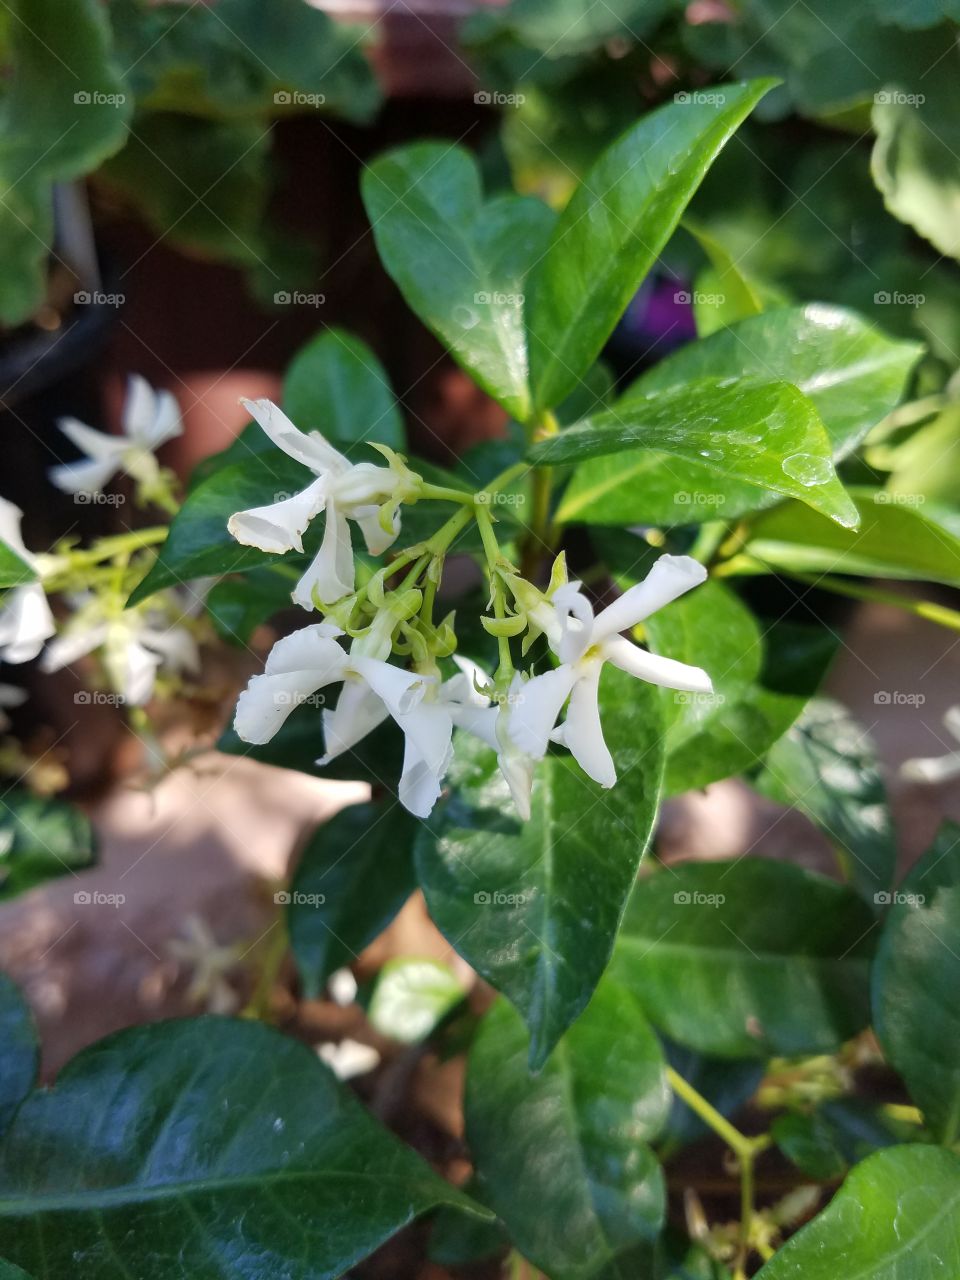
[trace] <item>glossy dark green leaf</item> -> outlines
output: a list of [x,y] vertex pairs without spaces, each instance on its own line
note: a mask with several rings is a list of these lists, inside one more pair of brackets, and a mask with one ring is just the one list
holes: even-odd
[[95,843],[91,825],[85,815],[71,804],[53,798],[38,796],[16,787],[5,792],[0,803],[0,900],[12,897],[46,880],[76,872],[92,865],[95,859]]
[[530,415],[527,348],[523,322],[525,279],[531,265],[539,256],[555,219],[551,210],[537,199],[503,195],[484,204],[477,164],[469,153],[448,143],[418,142],[387,153],[363,170],[362,193],[381,259],[412,309],[444,343],[463,367],[520,422]]
[[519,1251],[554,1280],[578,1280],[601,1275],[612,1278],[643,1274],[631,1269],[631,1254],[638,1245],[643,1254],[661,1227],[665,1208],[664,1178],[647,1143],[658,1134],[670,1105],[660,1045],[631,994],[606,978],[577,1022],[565,1034],[541,1071],[532,1074],[528,1065],[528,1036],[521,1020],[505,1001],[498,1002],[484,1020],[469,1057],[465,1107],[467,1139],[485,1198],[504,1223]]
[[0,1258],[0,1280],[32,1280],[27,1272]]
[[754,768],[769,748],[787,731],[817,688],[835,648],[836,640],[823,630],[782,623],[762,627],[747,608],[724,584],[712,580],[655,614],[645,624],[649,646],[656,652],[706,669],[714,680],[715,694],[702,696],[666,691],[661,695],[667,708],[667,762],[664,786],[667,795],[703,787],[714,781]]
[[282,610],[291,608],[291,594],[300,576],[298,566],[284,560],[277,564],[247,571],[243,576],[227,577],[215,583],[206,595],[207,611],[219,636],[233,645],[247,645],[254,630]]
[[607,41],[619,38],[632,43],[651,33],[670,8],[673,0],[616,0],[598,5],[590,0],[515,0],[510,4],[482,16],[490,22],[496,21],[499,32],[508,32],[525,45],[540,51],[550,60],[570,54],[594,52]]
[[960,1130],[960,959],[957,955],[957,939],[960,928],[960,827],[946,823],[931,848],[915,866],[895,895],[881,936],[873,978],[874,1025],[888,1061],[901,1073],[929,1128],[947,1144],[956,1142]]
[[39,1054],[35,1029],[31,1012],[15,984],[4,975],[0,974],[0,1135],[6,1129],[18,1107],[33,1085],[37,1073]]
[[792,727],[771,749],[753,785],[771,799],[799,810],[824,831],[838,853],[849,880],[870,903],[890,888],[896,866],[896,843],[887,797],[874,746],[867,733],[840,704],[823,698],[810,701]]
[[370,348],[358,338],[338,328],[326,328],[298,351],[285,374],[282,399],[284,411],[304,431],[316,430],[338,446],[354,446],[348,451],[356,461],[382,461],[375,452],[363,446],[369,441],[385,444],[400,451],[405,447],[405,428],[385,370]]
[[838,1145],[830,1125],[819,1112],[788,1112],[776,1117],[769,1131],[780,1150],[801,1172],[818,1181],[828,1181],[841,1177],[848,1167],[847,1160]]
[[[835,461],[845,457],[900,400],[921,349],[914,343],[891,340],[846,308],[814,304],[803,307],[779,308],[742,321],[703,340],[685,345],[640,376],[622,397],[627,404],[703,378],[756,377],[793,383],[814,402],[829,436]],[[603,524],[648,523],[667,526],[734,517],[768,503],[772,497],[755,486],[730,477],[720,478],[701,461],[655,451],[599,458],[581,465],[563,498],[562,509],[567,519]]]
[[[750,379],[703,379],[616,407],[533,445],[527,456],[536,464],[578,463],[611,454],[629,468],[632,453],[653,449],[700,463],[724,479],[743,480],[781,496],[795,497],[847,528],[857,526],[857,513],[833,469],[829,439],[813,402],[791,384]],[[722,490],[707,490],[688,495],[690,506],[710,506],[715,514],[722,504]],[[561,502],[557,518],[566,521],[582,518],[582,508]],[[597,492],[586,494],[586,503],[595,501],[607,483],[604,478]]]
[[[304,489],[313,477],[308,469],[278,450],[272,450],[216,471],[194,488],[171,523],[168,535],[152,568],[131,594],[129,603],[134,604],[146,599],[157,590],[199,577],[240,572],[263,565],[280,563],[280,556],[239,544],[228,532],[227,522],[235,512],[270,503]],[[313,521],[309,534],[311,541],[322,537],[323,520]]]
[[179,1272],[186,1257],[194,1280],[262,1280],[267,1274],[309,1280],[338,1277],[413,1218],[439,1204],[471,1205],[416,1155],[375,1123],[308,1048],[258,1023],[207,1017],[125,1030],[85,1050],[60,1074],[55,1089],[37,1091],[24,1102],[0,1146],[0,1252],[42,1280],[130,1280],[166,1280]]
[[[503,1226],[498,1220],[489,1221],[445,1207],[437,1210],[432,1222],[428,1251],[429,1260],[442,1266],[457,1267],[486,1259],[500,1252],[505,1252],[509,1246],[509,1239]],[[474,1181],[470,1180],[464,1189],[472,1198],[479,1199]]]
[[868,908],[851,890],[790,864],[752,857],[732,862],[682,863],[641,881],[631,897],[610,971],[633,991],[655,1025],[674,1040],[708,1055],[757,1058],[831,1052],[869,1021],[868,978],[874,920]]
[[321,706],[318,701],[315,705],[303,705],[294,710],[271,741],[262,745],[252,745],[240,739],[231,726],[224,731],[217,743],[217,750],[232,755],[246,756],[261,763],[334,780],[364,781],[391,792],[395,790],[400,774],[403,751],[403,737],[392,722],[385,723],[364,738],[352,749],[343,753],[321,768],[315,762],[324,755]]
[[516,815],[492,751],[471,740],[460,740],[449,780],[451,793],[426,823],[416,846],[417,873],[433,920],[461,955],[516,1006],[531,1030],[531,1061],[540,1065],[569,1025],[585,1007],[609,958],[622,911],[650,836],[658,800],[662,762],[662,725],[657,691],[608,667],[601,681],[601,709],[607,741],[617,766],[620,781],[608,792],[590,781],[568,755],[550,755],[539,765],[533,795],[531,819],[524,824]]
[[905,1145],[878,1152],[855,1167],[826,1209],[791,1238],[758,1273],[758,1280],[838,1280],[839,1276],[869,1280],[929,1280],[933,1276],[954,1274],[960,1264],[960,1242],[957,1231],[957,1216],[960,1211],[960,1158],[950,1152],[929,1146]]
[[387,926],[416,887],[411,851],[418,824],[396,801],[388,800],[347,806],[318,828],[305,847],[292,882],[287,917],[293,951],[307,998],[316,997],[329,975],[341,966],[353,964],[360,952]]
[[800,572],[846,574],[941,582],[954,586],[960,585],[960,539],[942,522],[933,506],[920,506],[879,489],[851,488],[850,495],[859,513],[860,525],[856,532],[840,528],[836,523],[797,503],[785,504],[756,518],[745,552],[765,566]]
[[723,145],[774,82],[764,80],[720,86],[708,93],[678,99],[646,115],[603,152],[561,214],[531,285],[532,300],[527,309],[531,378],[536,409],[558,405],[586,373],[675,228],[687,204]]
[[3,244],[3,270],[0,274],[0,321],[12,327],[29,320],[45,297],[49,257],[54,238],[53,184],[83,177],[125,142],[133,100],[112,53],[108,18],[99,0],[13,0],[5,6],[5,83],[0,128],[0,186],[5,194],[0,209],[0,238]]

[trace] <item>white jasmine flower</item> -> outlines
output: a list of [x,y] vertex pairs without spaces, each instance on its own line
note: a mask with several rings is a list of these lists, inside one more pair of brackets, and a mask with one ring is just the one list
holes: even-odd
[[401,803],[418,818],[428,816],[441,792],[441,784],[452,760],[452,734],[454,726],[465,722],[477,707],[475,692],[460,675],[442,684],[436,675],[408,671],[363,651],[362,643],[349,653],[338,643],[339,629],[327,622],[302,628],[277,642],[268,656],[263,674],[253,677],[238,700],[234,729],[244,741],[262,745],[274,736],[294,709],[332,683],[344,684],[335,709],[323,711],[325,754],[317,763],[322,766],[351,748],[389,716],[393,718],[405,735],[404,758],[398,793]]
[[[37,657],[47,639],[55,633],[55,624],[41,582],[30,582],[10,589],[4,594],[0,608],[0,659],[13,664],[25,662]],[[0,539],[26,564],[38,574],[42,573],[42,558],[33,555],[25,549],[21,533],[22,511],[10,501],[0,498]]]
[[[276,446],[313,472],[316,478],[302,491],[272,504],[236,513],[228,520],[228,530],[240,543],[269,552],[303,551],[302,537],[312,519],[325,511],[326,523],[320,550],[293,592],[294,601],[307,609],[313,609],[316,601],[329,605],[353,591],[355,579],[349,519],[359,524],[369,553],[380,556],[394,541],[400,530],[398,508],[409,477],[400,463],[386,467],[369,463],[353,464],[317,432],[303,433],[269,400],[241,401]],[[390,503],[385,525],[381,508]]]
[[229,1014],[235,1012],[240,1003],[239,996],[228,980],[228,975],[237,970],[239,962],[250,948],[243,943],[222,944],[218,943],[207,921],[199,915],[190,914],[182,921],[181,929],[182,937],[166,941],[165,948],[183,971],[190,974],[190,982],[185,997],[188,1002],[205,1007],[210,1013]]
[[103,600],[88,596],[60,634],[48,647],[41,664],[44,671],[53,672],[68,666],[87,654],[100,649],[110,685],[129,706],[143,706],[153,694],[156,678],[161,669],[174,673],[186,671],[196,673],[199,669],[199,656],[195,639],[187,628],[170,619],[169,615],[153,603],[143,609],[119,610]]
[[[960,748],[938,757],[908,759],[901,766],[901,776],[912,782],[926,784],[937,784],[951,779],[960,775]],[[943,722],[949,733],[960,741],[960,706],[955,706],[948,709],[943,718]]]
[[118,435],[100,432],[73,418],[60,419],[58,425],[71,442],[86,455],[86,459],[57,466],[50,470],[49,477],[56,488],[69,493],[95,493],[101,491],[118,472],[126,473],[147,489],[155,485],[161,472],[154,454],[161,445],[182,433],[183,428],[178,405],[172,394],[166,391],[156,391],[140,376],[132,375],[129,380],[122,422],[122,433]]
[[369,1073],[380,1064],[380,1053],[372,1046],[347,1038],[338,1043],[330,1042],[320,1045],[317,1049],[318,1056],[334,1073],[341,1080],[346,1080]]
[[[553,618],[545,616],[539,621],[561,663],[556,669],[530,679],[522,686],[510,720],[510,734],[519,749],[536,758],[544,757],[550,738],[567,746],[582,769],[605,789],[615,785],[616,769],[603,737],[598,704],[599,680],[605,661],[640,679],[666,688],[710,693],[713,683],[704,670],[645,651],[620,635],[706,579],[706,569],[691,557],[664,555],[657,560],[647,577],[594,617],[589,601],[579,591],[577,582],[561,587],[552,595]],[[569,706],[563,726],[554,731],[557,718],[569,697]]]
[[531,812],[531,796],[536,759],[518,746],[511,735],[511,722],[514,708],[522,696],[523,680],[520,673],[515,673],[505,700],[496,705],[490,705],[490,699],[477,691],[477,685],[490,685],[490,679],[481,669],[459,658],[455,658],[463,674],[447,684],[452,685],[455,680],[468,680],[472,698],[461,697],[455,720],[457,726],[479,738],[496,752],[498,765],[507,783],[519,815],[525,821],[529,820]]

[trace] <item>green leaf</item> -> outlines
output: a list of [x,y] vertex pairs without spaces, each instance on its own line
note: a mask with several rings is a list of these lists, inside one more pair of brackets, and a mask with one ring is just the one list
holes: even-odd
[[889,211],[931,242],[939,252],[955,259],[960,258],[960,238],[956,223],[956,209],[960,194],[960,169],[957,162],[960,134],[956,119],[955,90],[956,67],[952,65],[946,91],[934,81],[919,86],[925,91],[911,95],[892,86],[875,95],[870,118],[876,136],[871,159],[871,173]]
[[446,1014],[464,999],[464,989],[449,966],[430,958],[400,957],[387,962],[380,971],[368,1008],[368,1016],[373,1027],[378,1033],[407,1044],[419,1042],[429,1035]]
[[809,1113],[791,1112],[776,1116],[769,1131],[780,1150],[801,1172],[818,1181],[826,1182],[843,1176],[848,1166],[847,1160],[837,1144],[832,1128],[819,1111]]
[[666,244],[705,173],[733,132],[775,82],[763,79],[749,83],[725,85],[682,102],[679,98],[646,115],[602,153],[559,217],[544,256],[531,283],[532,300],[526,309],[534,406],[540,410],[554,407],[568,394],[593,363],[633,295]]
[[283,562],[248,571],[241,577],[227,577],[213,585],[206,596],[206,608],[218,635],[231,644],[244,646],[248,645],[253,631],[282,610],[291,608],[291,595],[300,573],[293,563]]
[[[789,383],[763,382],[751,378],[730,380],[710,378],[666,390],[642,400],[620,401],[615,409],[597,415],[533,445],[527,454],[532,463],[544,465],[576,463],[613,453],[624,469],[629,468],[632,452],[654,449],[702,464],[725,479],[744,480],[778,495],[795,497],[847,528],[856,526],[857,513],[838,478],[831,460],[830,443],[814,403]],[[686,495],[691,505],[710,506],[715,514],[723,498],[721,490]],[[573,505],[561,500],[558,520],[582,519],[583,489]],[[603,488],[602,484],[587,499],[594,502]]]
[[356,32],[300,0],[273,0],[268,15],[256,0],[218,0],[216,11],[205,5],[154,6],[145,0],[111,0],[110,12],[123,65],[127,66],[138,100],[153,111],[174,111],[216,118],[266,117],[287,112],[333,111],[359,123],[369,120],[381,102],[377,83],[359,45]]
[[610,971],[633,991],[655,1025],[680,1044],[717,1056],[757,1058],[833,1052],[869,1021],[868,979],[873,917],[864,903],[849,889],[785,863],[745,857],[735,862],[683,863],[641,881],[632,894]]
[[[236,512],[279,500],[306,487],[313,474],[300,463],[277,449],[243,462],[238,462],[216,471],[192,490],[171,523],[168,534],[151,569],[130,595],[129,606],[138,603],[160,589],[200,577],[241,572],[268,564],[279,565],[281,556],[239,544],[227,531],[227,521]],[[312,522],[309,538],[318,539],[322,536],[323,520]]]
[[341,329],[328,327],[298,351],[285,374],[282,400],[284,411],[304,431],[317,430],[338,447],[361,446],[345,450],[357,461],[379,461],[378,455],[364,445],[370,440],[402,451],[406,444],[404,425],[385,370],[366,343]]
[[941,522],[933,510],[898,501],[895,495],[868,488],[852,488],[849,493],[860,515],[860,528],[855,532],[839,528],[837,524],[796,503],[787,504],[758,516],[753,525],[745,553],[763,564],[790,571],[845,574],[919,580],[960,585],[960,539]]
[[957,1252],[957,1214],[960,1209],[960,1159],[950,1152],[927,1146],[903,1145],[878,1152],[855,1167],[827,1208],[786,1242],[758,1274],[758,1280],[836,1280],[839,1276],[868,1280],[923,1280],[954,1269]]
[[710,231],[685,218],[682,225],[694,238],[708,259],[709,267],[698,275],[693,300],[698,336],[704,337],[737,321],[763,312],[764,304],[759,290],[741,268],[734,254]]
[[901,1073],[929,1128],[946,1144],[956,1143],[960,1128],[960,967],[955,945],[960,924],[960,825],[945,823],[932,846],[912,870],[895,896],[880,939],[873,978],[874,1025],[888,1061]]
[[662,1223],[666,1204],[663,1177],[648,1143],[658,1134],[670,1106],[661,1048],[632,995],[616,983],[604,978],[580,1019],[568,1030],[540,1072],[533,1074],[528,1067],[528,1038],[522,1021],[504,1000],[497,1003],[483,1021],[469,1058],[465,1106],[467,1138],[484,1195],[505,1224],[519,1251],[554,1280],[578,1280],[596,1276],[625,1277],[648,1273],[630,1268],[634,1249],[644,1258]]
[[797,721],[771,749],[754,784],[760,792],[777,802],[802,812],[827,835],[839,856],[847,877],[867,901],[873,902],[891,886],[896,864],[896,843],[887,797],[874,746],[867,734],[840,704],[824,699],[814,699],[806,706]]
[[305,1280],[339,1277],[413,1218],[442,1203],[483,1212],[433,1173],[420,1157],[378,1126],[307,1048],[256,1022],[206,1017],[125,1030],[87,1049],[66,1067],[52,1090],[38,1090],[25,1101],[0,1146],[0,1250],[43,1280],[130,1280],[168,1280],[189,1257],[191,1276],[259,1280],[267,1274]]
[[292,882],[287,918],[292,947],[307,998],[316,998],[329,975],[339,968],[354,962],[361,951],[382,932],[417,887],[411,854],[417,823],[396,801],[388,800],[347,806],[318,828],[305,847]]
[[487,24],[496,22],[499,31],[508,31],[526,46],[542,51],[550,60],[571,54],[593,52],[610,40],[619,38],[633,43],[652,31],[672,6],[672,0],[614,0],[598,5],[592,0],[514,0],[511,4],[482,15]]
[[502,196],[484,203],[477,164],[468,152],[448,144],[421,141],[383,155],[363,172],[362,194],[381,259],[409,305],[475,379],[520,422],[530,414],[526,341],[523,322],[525,277],[532,263],[538,258],[555,218],[550,208],[531,197]]
[[3,244],[3,268],[0,272],[0,322],[11,327],[27,321],[44,298],[54,229],[52,184],[82,177],[123,144],[133,103],[112,56],[108,18],[99,0],[13,0],[5,6],[7,43],[5,62],[12,67],[0,109],[0,187],[5,195],[0,210],[0,240]]
[[826,630],[779,622],[762,628],[749,610],[724,584],[710,579],[703,586],[653,615],[644,625],[652,651],[707,669],[715,684],[714,695],[701,696],[664,691],[661,695],[666,708],[668,754],[664,786],[667,795],[704,787],[714,781],[755,768],[769,748],[787,731],[817,688],[837,642]]
[[37,573],[10,547],[0,540],[0,588],[6,588],[15,587],[37,579]]
[[0,901],[12,897],[49,879],[76,872],[92,865],[95,860],[95,846],[93,832],[86,816],[70,804],[59,800],[37,796],[20,789],[11,789],[4,794],[0,803]]
[[0,1135],[4,1132],[22,1101],[33,1085],[36,1078],[39,1060],[39,1050],[32,1015],[28,1006],[14,983],[4,975],[0,974]]
[[[899,401],[921,350],[915,343],[892,341],[847,309],[819,304],[771,310],[683,347],[644,373],[623,395],[625,405],[704,378],[754,377],[790,382],[812,399],[829,435],[835,462],[846,456]],[[771,495],[743,481],[719,477],[699,459],[693,460],[655,451],[596,459],[581,465],[562,499],[562,518],[596,524],[650,523],[663,526],[697,522],[718,517],[733,518],[771,501]]]
[[319,700],[296,708],[270,742],[260,745],[245,743],[230,726],[223,733],[217,743],[217,750],[230,755],[245,756],[264,764],[305,773],[312,776],[334,780],[363,781],[391,792],[395,790],[400,774],[403,751],[403,737],[393,723],[384,723],[360,741],[354,748],[339,755],[328,765],[321,767],[316,763],[324,753],[322,721]]
[[450,779],[451,793],[426,823],[416,846],[417,873],[433,920],[462,956],[517,1007],[531,1030],[531,1063],[540,1066],[565,1030],[585,1007],[607,963],[625,903],[650,836],[657,805],[662,764],[662,730],[657,691],[607,667],[601,681],[601,709],[607,741],[617,766],[620,781],[606,792],[585,776],[568,755],[551,755],[539,764],[533,792],[531,819],[525,823],[515,816],[508,790],[491,751],[473,740],[460,739]]

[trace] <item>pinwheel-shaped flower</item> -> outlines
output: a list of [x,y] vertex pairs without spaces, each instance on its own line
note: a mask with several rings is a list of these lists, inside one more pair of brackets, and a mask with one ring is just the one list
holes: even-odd
[[[26,662],[36,657],[49,637],[55,633],[55,623],[41,582],[31,582],[14,587],[6,592],[0,605],[0,660],[15,664]],[[42,566],[41,559],[26,551],[21,534],[22,511],[11,502],[0,498],[0,539],[30,568],[39,574]]]
[[179,408],[173,395],[166,391],[156,391],[140,376],[132,375],[129,380],[122,422],[122,434],[116,435],[98,431],[73,418],[60,419],[59,426],[68,439],[86,455],[85,459],[52,468],[48,475],[55,487],[67,493],[88,494],[100,492],[119,471],[131,476],[140,485],[145,498],[153,497],[160,477],[160,468],[154,453],[161,445],[181,434],[183,429]]
[[[509,723],[509,732],[518,749],[537,759],[544,757],[551,737],[567,747],[585,772],[606,789],[616,782],[615,764],[603,738],[598,701],[600,674],[606,661],[639,679],[668,688],[707,693],[713,689],[710,678],[704,670],[645,651],[620,634],[705,580],[706,570],[697,560],[684,556],[664,555],[658,559],[646,579],[628,590],[595,617],[589,602],[574,582],[558,588],[552,595],[553,617],[540,621],[551,647],[560,659],[559,667],[528,680],[518,692]],[[568,698],[569,706],[562,727],[553,728]]]
[[115,602],[89,596],[79,601],[79,608],[56,639],[48,646],[41,663],[44,672],[54,672],[70,665],[81,657],[98,650],[102,650],[103,662],[111,688],[130,706],[141,706],[148,702],[153,693],[157,675],[162,669],[174,674],[186,671],[196,673],[199,669],[199,657],[195,639],[189,629],[154,605],[141,609],[127,610],[115,607]]
[[336,638],[342,634],[333,624],[321,623],[300,629],[276,643],[267,658],[263,675],[253,677],[238,701],[234,727],[242,740],[260,745],[272,739],[293,710],[333,683],[344,684],[335,709],[323,711],[325,754],[318,762],[322,766],[352,747],[390,716],[405,734],[404,760],[398,793],[402,804],[419,818],[428,816],[441,792],[441,784],[452,758],[451,737],[455,726],[470,727],[472,715],[484,705],[467,673],[442,683],[438,676],[405,670],[378,657],[346,651]]
[[355,574],[349,519],[358,523],[370,555],[381,555],[394,541],[400,529],[398,509],[413,478],[396,456],[384,449],[392,464],[352,463],[317,432],[302,433],[276,405],[267,400],[241,402],[276,446],[313,472],[316,477],[303,491],[261,507],[238,512],[228,520],[229,533],[241,543],[273,554],[303,549],[302,537],[309,524],[322,511],[327,518],[321,548],[292,594],[294,601],[309,610],[317,604],[332,604],[354,590]]

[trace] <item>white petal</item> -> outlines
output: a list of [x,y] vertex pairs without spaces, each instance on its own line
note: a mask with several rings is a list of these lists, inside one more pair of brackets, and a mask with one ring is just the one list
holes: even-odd
[[195,637],[186,627],[174,625],[164,629],[150,628],[143,632],[141,638],[143,644],[160,658],[165,666],[174,672],[187,671],[196,674],[199,670],[199,653]]
[[5,595],[0,612],[0,658],[12,664],[26,662],[36,657],[43,647],[44,643],[56,630],[53,618],[42,587],[39,583],[31,583],[14,588]]
[[326,482],[319,478],[301,492],[268,505],[235,513],[228,521],[228,531],[239,543],[273,553],[280,553],[294,549],[302,552],[302,535],[311,521],[324,507],[326,496]]
[[378,556],[384,553],[394,542],[400,531],[400,518],[399,511],[395,512],[392,521],[392,532],[386,532],[380,522],[379,507],[373,507],[369,514],[361,514],[359,510],[352,517],[360,528],[367,550],[371,555]]
[[160,658],[152,653],[136,640],[128,640],[123,648],[122,660],[119,666],[107,663],[114,668],[110,672],[112,681],[122,694],[126,703],[132,706],[142,706],[148,702],[153,692],[157,670],[160,664]]
[[[450,691],[450,695],[455,694],[457,701],[479,707],[488,707],[491,699],[477,687],[489,687],[492,682],[488,673],[474,661],[458,654],[454,654],[453,659],[464,679],[462,685],[456,676],[444,683],[444,689]],[[459,690],[465,687],[467,693],[461,694]],[[514,684],[518,683],[518,676],[514,677]]]
[[570,665],[562,665],[556,669],[533,678],[525,683],[516,694],[508,724],[508,731],[515,745],[522,751],[538,759],[545,755],[550,737],[563,705],[570,693],[576,679],[576,673]]
[[497,733],[497,722],[501,709],[497,706],[479,707],[467,704],[448,704],[454,725],[478,738],[499,753],[502,749]]
[[380,1053],[371,1046],[349,1039],[345,1039],[338,1043],[326,1043],[321,1045],[317,1051],[319,1057],[333,1072],[341,1080],[347,1080],[367,1073],[377,1067],[380,1061]]
[[64,464],[50,469],[47,474],[50,481],[60,492],[71,493],[95,493],[103,490],[120,468],[121,462],[120,458],[109,457],[104,459],[92,459]]
[[375,658],[350,656],[349,665],[385,703],[394,718],[398,718],[414,708],[422,700],[429,681],[423,676]]
[[99,431],[72,417],[58,419],[58,425],[63,434],[85,455],[90,459],[103,460],[112,457],[119,459],[120,454],[128,447],[128,441],[122,437],[113,434]]
[[108,629],[106,622],[94,626],[82,627],[69,627],[63,631],[48,645],[41,661],[41,669],[47,673],[52,673],[70,665],[82,657],[92,652],[103,644],[107,637]]
[[568,583],[554,593],[553,601],[560,627],[560,633],[557,639],[547,637],[562,663],[573,663],[581,656],[593,641],[594,631],[594,615],[589,601],[578,589],[580,583]]
[[405,747],[402,773],[398,789],[398,794],[401,804],[415,816],[424,819],[428,817],[441,794],[441,783],[442,773],[423,757],[414,739],[407,735],[405,742]]
[[352,748],[385,720],[389,713],[383,701],[365,683],[348,677],[345,681],[335,709],[323,711],[323,732],[325,755],[316,764],[323,765]]
[[707,574],[705,567],[690,556],[663,555],[655,563],[645,579],[628,590],[597,616],[593,633],[594,642],[627,630],[688,591],[705,581]]
[[943,717],[943,722],[946,728],[955,738],[960,739],[960,706],[953,706],[947,710]]
[[440,779],[444,776],[451,762],[453,721],[448,709],[438,702],[424,699],[412,710],[395,717],[406,737],[408,743],[413,742],[426,767]]
[[531,814],[531,805],[532,789],[536,765],[536,759],[514,748],[498,755],[498,764],[506,781],[519,816],[524,821],[529,821]]
[[131,374],[128,379],[122,419],[123,432],[127,439],[141,445],[149,446],[150,431],[155,417],[155,394],[151,386],[141,375]]
[[328,500],[326,506],[326,522],[320,550],[293,590],[292,599],[303,608],[313,610],[315,594],[323,604],[332,604],[354,590],[355,572],[351,538],[348,521],[332,501]]
[[622,637],[617,636],[603,642],[602,650],[605,658],[620,669],[637,678],[656,685],[676,690],[706,693],[712,692],[713,686],[709,676],[703,669],[646,651]]
[[272,675],[305,670],[314,670],[323,675],[325,681],[342,680],[349,656],[335,638],[341,632],[330,624],[322,623],[304,627],[282,638],[274,644],[266,660],[265,674]]
[[266,399],[251,401],[244,398],[241,402],[272,442],[284,452],[319,474],[328,471],[338,472],[351,466],[349,461],[332,446],[317,432],[305,433],[300,431],[278,406]]
[[954,752],[941,757],[908,759],[901,766],[900,773],[904,779],[914,782],[928,784],[937,784],[951,779],[960,775],[960,752]]
[[253,677],[238,699],[234,723],[235,730],[242,740],[254,744],[262,744],[271,740],[291,713],[321,687],[331,682],[325,675],[314,670],[302,670],[274,675],[265,674]]
[[612,787],[616,781],[616,771],[612,757],[604,741],[598,706],[599,679],[602,663],[591,663],[573,688],[561,735],[556,735],[571,752],[579,765],[592,779],[605,788]]

